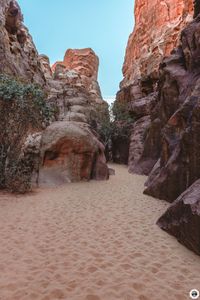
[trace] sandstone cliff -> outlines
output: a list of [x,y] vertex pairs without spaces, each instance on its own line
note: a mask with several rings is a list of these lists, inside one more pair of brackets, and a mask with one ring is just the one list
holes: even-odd
[[65,54],[63,62],[57,62],[52,66],[52,70],[55,78],[60,78],[64,77],[73,83],[81,85],[85,87],[89,92],[97,97],[101,98],[101,93],[99,85],[97,79],[98,74],[99,60],[93,50],[89,48],[83,49],[68,49]]
[[[98,75],[99,59],[92,49],[88,48],[84,49],[70,49],[66,51],[63,62],[56,62],[51,69],[53,81],[48,79],[50,78],[49,67],[47,72],[48,76],[47,80],[50,86],[50,96],[49,94],[50,101],[57,101],[60,112],[60,117],[68,120],[77,121],[84,120],[96,127],[97,127],[98,120],[100,121],[102,115],[108,114],[108,105],[102,98],[100,88],[97,79]],[[56,90],[59,91],[59,96],[57,100],[55,99],[57,94]],[[60,98],[61,90],[63,90],[63,96]],[[46,70],[47,68],[47,61],[46,63]]]
[[38,53],[34,44],[32,38],[29,33],[27,28],[23,25],[23,16],[21,12],[20,8],[16,1],[6,0],[0,0],[0,39],[1,43],[0,52],[0,72],[8,74],[13,75],[24,80],[34,82],[41,85],[45,85],[45,79],[38,60]]
[[[194,13],[195,19],[186,25],[186,18],[183,24],[185,28],[176,36],[180,36],[178,43],[174,41],[175,47],[171,53],[162,60],[159,69],[157,69],[158,57],[153,55],[150,60],[149,69],[145,68],[143,52],[141,52],[141,57],[135,60],[135,55],[133,61],[139,62],[139,70],[136,63],[136,70],[128,75],[129,71],[125,66],[126,77],[122,84],[122,89],[118,95],[118,101],[127,101],[130,112],[135,114],[137,120],[134,124],[132,132],[129,161],[131,171],[149,175],[146,185],[145,193],[154,197],[166,200],[173,203],[158,221],[160,227],[176,237],[179,241],[200,255],[199,237],[200,207],[199,195],[200,161],[200,141],[199,137],[200,123],[200,103],[199,99],[200,83],[200,40],[199,36],[200,28],[199,1],[194,2]],[[150,40],[149,48],[154,47],[154,40]],[[174,3],[174,7],[179,3],[187,4],[181,0]],[[184,6],[191,12],[190,6]],[[155,65],[150,62],[155,58]]]
[[29,33],[23,22],[23,17],[19,6],[16,1],[6,0],[0,1],[0,39],[1,43],[0,52],[0,111],[1,115],[0,126],[0,187],[16,191],[24,192],[31,188],[31,179],[33,184],[47,184],[52,185],[71,181],[108,178],[108,171],[104,154],[104,147],[98,139],[98,134],[94,131],[100,126],[101,114],[108,114],[107,104],[102,99],[97,79],[99,61],[92,49],[68,50],[65,56],[64,63],[58,64],[51,70],[48,57],[44,55],[38,55],[36,48]]
[[[137,0],[135,3],[135,25],[133,33],[129,37],[123,69],[124,78],[120,85],[120,90],[117,95],[117,102],[126,104],[130,113],[134,118],[136,122],[133,127],[130,140],[129,157],[129,171],[140,174],[148,174],[152,168],[156,161],[160,151],[159,147],[152,142],[150,150],[152,157],[141,164],[140,158],[144,150],[144,141],[151,122],[150,115],[157,101],[157,87],[159,76],[158,68],[164,56],[169,55],[171,51],[179,42],[180,33],[187,23],[192,20],[193,10],[192,0],[187,1],[183,0],[169,1],[163,1]],[[154,126],[157,127],[160,125],[155,123]]]
[[163,57],[169,55],[172,50],[178,44],[180,32],[188,22],[192,20],[193,10],[193,0],[178,0],[174,1],[168,0],[163,1],[157,0],[135,0],[135,25],[133,33],[130,35],[126,51],[125,62],[124,61],[123,71],[124,79],[121,84],[121,88],[136,82],[137,80],[148,76],[153,79],[158,77],[158,68]]
[[[199,154],[200,149],[199,130],[200,126],[199,103],[199,97],[200,79],[199,75],[200,65],[199,61],[200,53],[199,35],[200,23],[199,15],[181,32],[181,45],[173,51],[171,55],[162,62],[160,69],[159,96],[154,115],[152,118],[152,125],[155,121],[161,125],[157,128],[148,133],[148,138],[145,142],[145,149],[149,149],[149,145],[154,139],[161,149],[157,166],[151,173],[147,185],[146,193],[162,199],[165,199],[171,202],[176,198],[200,177],[199,166],[200,159]],[[160,141],[155,139],[159,134],[161,138]]]

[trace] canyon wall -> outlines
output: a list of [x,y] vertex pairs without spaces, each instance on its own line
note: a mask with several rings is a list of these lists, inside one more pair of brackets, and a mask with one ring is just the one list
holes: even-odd
[[117,96],[117,101],[126,103],[130,113],[135,116],[135,122],[132,128],[131,141],[129,155],[129,170],[134,173],[149,175],[146,184],[145,194],[168,201],[173,203],[158,221],[157,224],[164,230],[173,235],[184,245],[200,255],[199,231],[200,213],[199,181],[200,175],[200,141],[199,137],[200,125],[200,38],[200,0],[195,0],[194,5],[194,20],[190,20],[193,13],[193,1],[150,1],[136,1],[136,24],[134,33],[130,36],[123,70],[125,78],[120,85],[121,89]]
[[164,56],[168,56],[173,49],[179,42],[180,33],[187,23],[192,20],[193,10],[193,0],[174,0],[176,1],[166,0],[162,1],[158,0],[135,0],[135,25],[133,33],[130,35],[126,51],[125,60],[123,70],[124,79],[121,83],[121,88],[122,88],[136,82],[138,79],[142,79],[149,76],[152,80],[158,78],[158,68],[160,63]]
[[28,30],[23,23],[23,16],[20,9],[19,5],[16,1],[4,0],[0,0],[0,39],[1,43],[0,50],[0,72],[12,75],[29,82],[34,82],[40,85],[45,86],[45,79],[39,63],[38,53],[31,36]]
[[103,101],[97,79],[99,61],[92,49],[67,50],[63,63],[57,64],[51,69],[48,57],[44,55],[39,55],[27,28],[24,26],[22,13],[16,1],[6,0],[0,0],[0,7],[0,117],[0,188],[6,188],[13,191],[24,192],[30,189],[34,185],[56,185],[66,182],[94,179],[108,179],[108,170],[104,154],[104,148],[96,131],[101,124],[101,115],[108,115],[108,105]]
[[[157,88],[159,76],[159,66],[164,56],[169,55],[173,48],[178,45],[181,30],[192,20],[193,12],[193,0],[160,1],[156,0],[137,0],[135,3],[135,25],[133,33],[130,35],[127,47],[123,69],[124,78],[120,85],[120,90],[117,94],[117,102],[125,104],[136,122],[133,127],[130,140],[129,157],[129,171],[133,173],[144,174],[148,174],[156,162],[160,152],[160,146],[152,142],[148,151],[152,154],[148,158],[144,152],[144,143],[151,121],[150,115],[154,108],[157,101]],[[161,125],[155,122],[152,130],[156,129]],[[158,133],[156,140],[160,138]],[[140,159],[143,154],[143,160]]]

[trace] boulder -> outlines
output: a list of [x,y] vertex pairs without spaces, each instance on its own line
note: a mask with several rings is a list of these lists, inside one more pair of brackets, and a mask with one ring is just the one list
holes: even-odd
[[92,132],[87,124],[78,122],[54,122],[43,132],[41,142],[41,147],[42,163],[39,172],[39,176],[38,180],[39,186],[48,185],[48,186],[57,185],[68,182],[74,182],[82,180],[98,179],[96,180],[108,179],[109,173],[104,154],[104,147]]
[[157,223],[159,227],[177,238],[179,242],[200,256],[200,180],[197,180],[194,184],[187,189],[184,193],[182,193],[159,219]]

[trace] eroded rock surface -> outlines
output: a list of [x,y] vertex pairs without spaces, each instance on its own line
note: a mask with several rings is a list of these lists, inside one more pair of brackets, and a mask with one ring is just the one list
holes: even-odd
[[[120,90],[117,95],[117,102],[126,104],[131,115],[134,115],[135,119],[144,130],[146,136],[151,142],[148,149],[144,149],[144,140],[138,132],[138,126],[133,127],[131,136],[133,141],[138,136],[139,152],[138,151],[138,146],[134,147],[132,142],[130,143],[129,160],[129,171],[133,173],[144,174],[149,174],[159,157],[160,151],[160,121],[155,118],[155,109],[158,98],[157,89],[159,77],[159,66],[164,56],[169,55],[173,48],[179,44],[180,31],[192,20],[193,12],[193,1],[178,0],[174,1],[169,0],[165,1],[151,0],[137,0],[135,3],[135,25],[133,33],[129,37],[123,69],[124,78],[120,85]],[[152,126],[148,129],[145,116],[151,118]],[[152,132],[157,131],[152,138]],[[137,156],[140,152],[141,157]],[[144,124],[141,123],[144,119]]]
[[101,180],[108,179],[109,176],[104,154],[104,147],[98,140],[87,124],[76,122],[54,122],[43,132],[41,141],[42,163],[39,173],[39,185],[58,185],[63,183],[84,180],[96,179]]
[[161,228],[177,238],[179,242],[195,252],[196,254],[200,255],[200,180],[198,180],[182,194],[180,196],[168,209],[158,221],[157,223]]
[[130,35],[126,52],[125,60],[123,68],[124,79],[121,84],[121,87],[128,86],[136,81],[137,79],[147,77],[156,78],[158,74],[158,67],[164,56],[170,55],[169,54],[179,42],[179,36],[181,31],[192,18],[193,14],[193,0],[175,0],[177,1],[167,0],[163,1],[157,0],[137,0],[135,3],[135,25],[133,33]]
[[156,135],[160,133],[161,139],[160,144],[161,148],[160,161],[160,168],[151,174],[151,180],[148,181],[146,193],[155,197],[167,200],[171,202],[176,198],[200,177],[200,154],[200,140],[199,136],[200,124],[200,100],[199,96],[200,88],[200,81],[199,74],[200,66],[199,62],[200,52],[200,35],[200,17],[198,16],[195,20],[188,25],[182,32],[181,37],[181,46],[175,50],[170,56],[163,61],[160,71],[160,87],[159,100],[157,106],[157,114],[154,119],[159,119],[160,127],[153,131],[149,140],[145,142],[145,148],[148,149]]
[[99,63],[99,59],[91,48],[87,48],[83,49],[68,49],[65,54],[63,62],[57,62],[52,66],[52,70],[54,74],[54,79],[63,79],[67,82],[77,85],[82,86],[86,89],[97,98],[101,98],[101,94],[99,85],[97,80]]
[[97,129],[100,124],[102,115],[108,114],[108,105],[102,98],[97,79],[99,61],[92,49],[81,49],[71,50],[66,51],[64,61],[56,63],[50,68],[49,61],[47,57],[43,55],[40,56],[40,60],[47,83],[48,92],[48,102],[52,104],[57,110],[55,118],[57,120],[45,130],[42,136],[42,150],[44,156],[41,168],[39,172],[39,184],[57,184],[74,181],[94,179],[100,180],[107,179],[109,175],[104,154],[104,147],[98,139],[97,135],[92,129]]
[[29,33],[27,28],[23,25],[23,17],[20,8],[18,4],[15,0],[1,0],[0,7],[0,39],[1,43],[0,52],[0,72],[8,74],[13,75],[29,82],[34,82],[40,85],[44,86],[45,82],[45,78],[38,60],[38,53],[34,44],[32,38]]
[[47,56],[41,55],[40,60],[44,74],[46,79],[49,92],[48,95],[48,101],[57,106],[57,120],[75,121],[82,122],[86,122],[92,125],[96,129],[101,119],[102,114],[108,116],[108,105],[102,98],[101,93],[97,79],[99,62],[98,58],[92,49],[87,48],[85,49],[77,49],[73,50],[71,49],[67,50],[63,62],[56,62],[51,69],[48,58]]

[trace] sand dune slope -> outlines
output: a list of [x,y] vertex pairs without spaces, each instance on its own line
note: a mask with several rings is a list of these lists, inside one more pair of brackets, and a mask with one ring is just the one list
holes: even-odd
[[165,202],[148,197],[142,194],[145,177],[134,176],[129,174],[124,166],[114,166],[116,170],[116,176],[112,176],[110,180],[105,182],[75,183],[52,189],[43,189],[26,196],[16,196],[0,193],[0,300],[55,300],[59,299],[80,300],[177,300],[184,300],[189,299],[189,291],[193,288],[200,288],[200,258],[179,244],[175,239],[159,229],[154,223],[169,205]]

